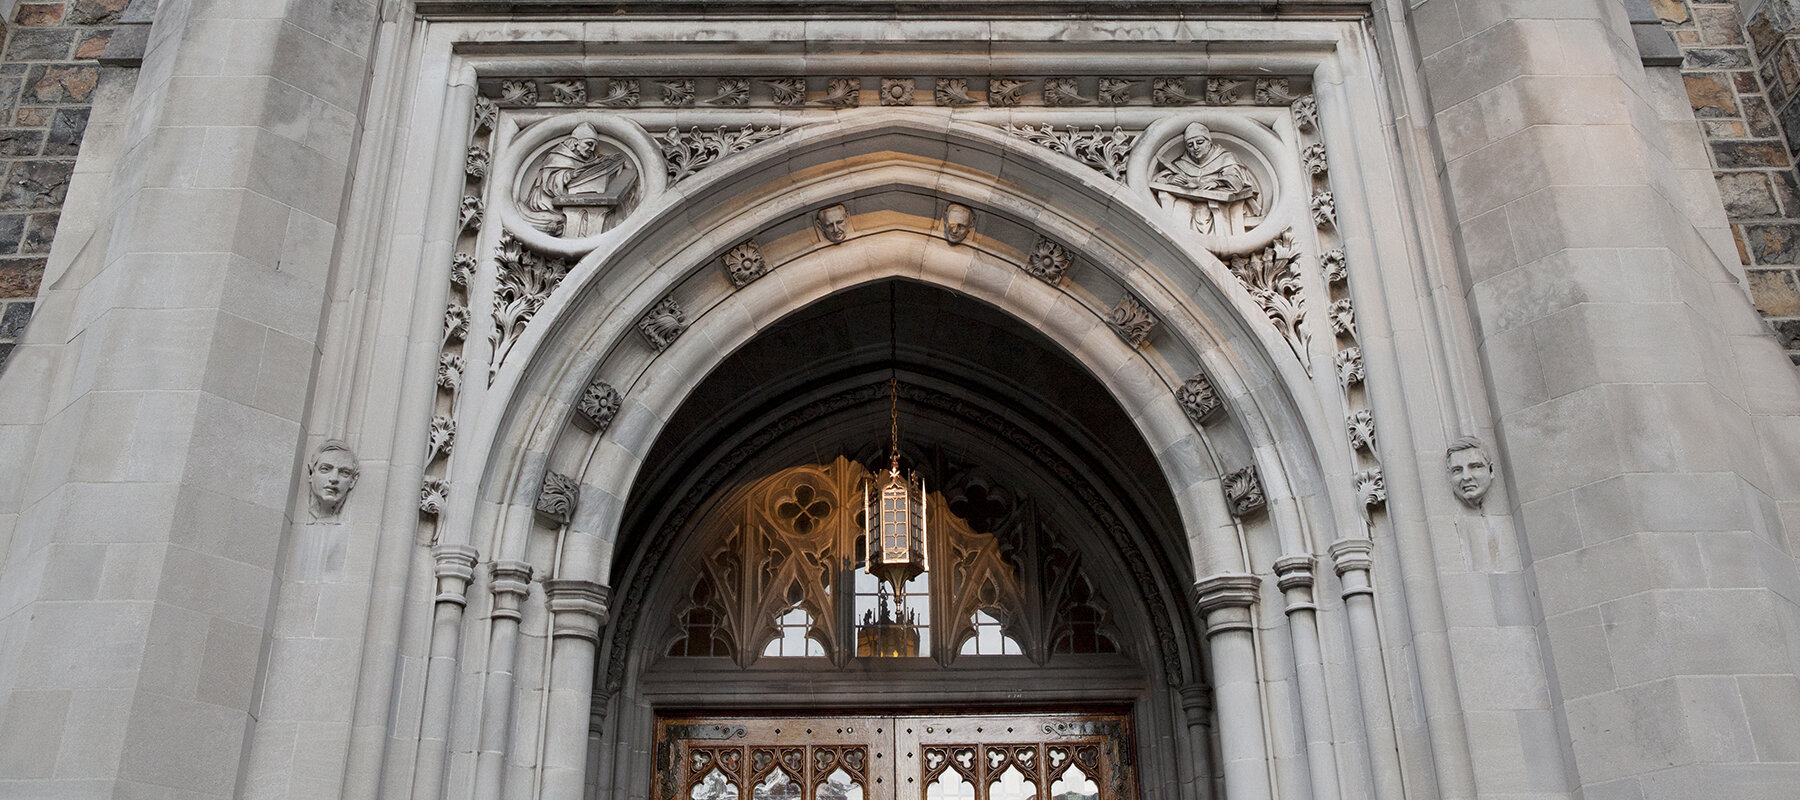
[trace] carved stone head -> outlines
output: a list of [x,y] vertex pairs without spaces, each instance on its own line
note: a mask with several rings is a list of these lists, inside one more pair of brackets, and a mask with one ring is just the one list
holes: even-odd
[[1204,159],[1214,148],[1213,135],[1206,125],[1197,122],[1188,124],[1184,132],[1184,142],[1186,150],[1190,157],[1197,159]]
[[1492,462],[1482,447],[1479,438],[1465,436],[1452,441],[1446,451],[1447,468],[1454,492],[1463,503],[1470,508],[1480,508],[1492,484],[1494,476]]
[[571,133],[568,145],[570,154],[583,161],[592,160],[600,142],[599,134],[592,124],[580,123]]
[[345,442],[335,439],[324,441],[315,452],[307,467],[312,510],[317,516],[333,516],[337,514],[356,482],[360,472],[358,460]]
[[971,210],[964,206],[952,203],[946,209],[944,220],[944,237],[950,244],[955,245],[963,243],[973,230],[973,215]]
[[818,211],[815,216],[815,224],[822,236],[828,241],[835,243],[843,242],[847,235],[848,228],[847,209],[841,204],[824,208]]

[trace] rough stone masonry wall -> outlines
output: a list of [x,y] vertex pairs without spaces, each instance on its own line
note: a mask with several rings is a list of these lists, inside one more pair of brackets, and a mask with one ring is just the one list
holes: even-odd
[[1754,302],[1794,362],[1800,365],[1800,183],[1796,179],[1795,158],[1800,152],[1800,35],[1781,33],[1795,29],[1779,11],[1787,0],[1770,0],[1747,26],[1738,6],[1729,0],[1651,0],[1651,5],[1683,52],[1682,71],[1689,99],[1702,130]]
[[0,368],[4,365],[30,317],[72,170],[87,125],[92,94],[100,73],[96,60],[104,50],[127,0],[62,0],[58,2],[20,2],[4,28],[4,47],[0,51],[0,224]]

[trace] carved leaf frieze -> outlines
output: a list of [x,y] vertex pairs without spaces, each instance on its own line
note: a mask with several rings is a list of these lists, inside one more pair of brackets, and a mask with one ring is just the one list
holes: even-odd
[[1009,133],[1071,158],[1117,181],[1123,181],[1131,150],[1142,136],[1142,132],[1125,130],[1121,127],[1114,127],[1109,133],[1097,126],[1088,132],[1072,126],[1060,128],[1047,124],[1034,128],[1017,126],[1010,123],[1004,129]]
[[681,180],[726,156],[746,150],[757,144],[785,133],[787,129],[767,126],[732,128],[722,126],[710,131],[694,127],[684,132],[674,126],[656,137],[665,160],[668,176],[671,183]]

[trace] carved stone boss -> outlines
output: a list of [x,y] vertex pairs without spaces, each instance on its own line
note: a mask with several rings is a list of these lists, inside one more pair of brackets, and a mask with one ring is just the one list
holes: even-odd
[[557,525],[565,525],[570,522],[579,501],[580,485],[575,479],[555,472],[546,472],[545,477],[535,504],[535,511],[545,520]]

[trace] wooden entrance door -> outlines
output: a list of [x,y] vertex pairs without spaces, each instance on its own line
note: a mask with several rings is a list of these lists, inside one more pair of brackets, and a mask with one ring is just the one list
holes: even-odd
[[986,714],[805,717],[668,717],[658,718],[655,791],[659,800],[1136,800],[1129,718],[1120,714]]

